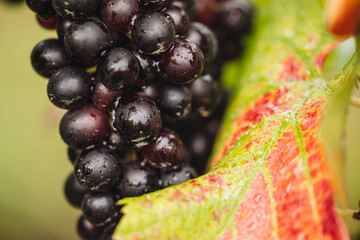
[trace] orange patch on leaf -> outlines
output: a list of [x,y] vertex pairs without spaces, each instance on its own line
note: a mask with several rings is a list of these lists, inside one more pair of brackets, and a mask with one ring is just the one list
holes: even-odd
[[332,183],[331,172],[326,164],[326,160],[324,152],[325,151],[321,141],[317,137],[318,130],[321,124],[322,113],[322,107],[323,101],[319,100],[314,101],[309,101],[303,108],[300,113],[301,129],[303,133],[304,142],[306,147],[305,149],[308,156],[308,162],[310,169],[310,174],[312,181],[315,199],[315,203],[320,221],[321,231],[323,238],[321,239],[349,239],[347,231],[340,217],[336,213],[335,208],[336,204],[334,200],[335,191]]
[[174,193],[169,199],[169,201],[174,201],[189,202],[189,200],[185,194],[179,190],[177,189]]
[[[224,145],[222,150],[213,160],[211,164],[211,168],[213,166],[226,155],[229,150],[243,134],[247,132],[252,126],[258,123],[266,118],[279,113],[287,111],[293,108],[293,106],[290,101],[294,100],[294,96],[289,93],[290,89],[286,87],[285,88],[279,89],[273,92],[268,91],[264,94],[256,99],[252,105],[248,106],[242,114],[234,120],[233,127],[232,126],[233,131],[230,138]],[[250,148],[253,144],[248,144],[246,148]]]
[[233,239],[232,236],[232,230],[230,229],[226,230],[219,238],[219,240],[226,240]]
[[142,206],[145,208],[148,208],[149,209],[153,207],[153,201],[148,199],[144,199],[142,202]]
[[234,220],[236,232],[237,232],[236,239],[256,240],[261,239],[265,239],[269,240],[273,238],[271,236],[273,229],[271,218],[270,201],[268,193],[268,189],[265,182],[263,175],[259,174],[252,183],[250,190],[246,194],[244,201],[240,205],[238,209]]
[[276,214],[278,227],[277,232],[279,239],[322,239],[321,229],[319,227],[319,221],[316,214],[311,204],[312,197],[309,190],[299,154],[300,152],[293,128],[289,126],[277,142],[267,158],[267,165],[270,172],[270,176],[273,189],[273,195],[276,205]]
[[283,80],[288,81],[302,81],[306,80],[309,76],[309,72],[302,72],[302,70],[304,66],[303,62],[299,61],[297,61],[296,57],[293,55],[289,55],[282,63],[282,69],[278,76],[277,82]]

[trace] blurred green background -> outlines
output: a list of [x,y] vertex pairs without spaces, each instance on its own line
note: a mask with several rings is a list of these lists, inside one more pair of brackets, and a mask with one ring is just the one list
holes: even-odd
[[18,7],[7,4],[0,0],[0,117],[0,240],[68,240],[77,239],[75,232],[75,225],[80,212],[74,209],[68,205],[63,195],[63,185],[68,174],[72,171],[72,167],[66,156],[66,145],[61,141],[58,131],[58,125],[63,112],[50,104],[46,92],[47,80],[36,74],[31,68],[30,55],[33,47],[40,41],[47,38],[56,37],[56,32],[43,30],[37,24],[34,14],[26,8],[25,2]]
[[[46,92],[47,80],[39,76],[32,70],[29,56],[33,47],[41,40],[57,36],[54,32],[43,30],[38,26],[33,13],[28,10],[24,4],[17,6],[11,6],[0,0],[0,145],[0,240],[18,240],[22,239],[33,240],[68,240],[77,239],[75,232],[75,226],[80,212],[70,207],[63,196],[63,185],[68,174],[72,171],[72,167],[66,156],[66,145],[61,141],[58,131],[58,125],[63,112],[52,105],[48,100]],[[357,209],[357,203],[360,198],[360,172],[360,109],[350,106],[350,110],[346,130],[346,143],[347,148],[346,177],[350,203],[352,208]],[[353,234],[359,229],[360,223],[351,220]],[[354,91],[354,95],[360,96],[360,91]]]

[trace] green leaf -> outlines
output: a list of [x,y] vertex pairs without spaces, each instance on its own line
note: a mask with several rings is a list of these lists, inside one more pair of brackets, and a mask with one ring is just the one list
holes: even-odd
[[320,1],[308,0],[257,0],[254,30],[245,43],[246,51],[240,60],[227,65],[223,81],[227,86],[234,90],[233,96],[215,146],[212,160],[209,164],[209,173],[183,184],[139,197],[122,199],[118,202],[125,205],[122,209],[124,216],[115,230],[113,239],[337,239],[348,239],[348,233],[341,219],[335,212],[335,194],[339,193],[343,203],[347,201],[342,192],[343,152],[341,144],[348,101],[358,64],[356,54],[338,75],[326,81],[323,76],[322,70],[324,60],[336,43],[326,32],[322,19],[322,6]]

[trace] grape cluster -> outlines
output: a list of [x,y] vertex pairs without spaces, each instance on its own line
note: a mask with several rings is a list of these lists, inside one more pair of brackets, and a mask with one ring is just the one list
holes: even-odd
[[[71,205],[82,209],[83,215],[79,218],[77,228],[79,236],[83,239],[108,239],[121,217],[120,207],[115,204],[121,198],[138,196],[190,180],[203,172],[226,105],[228,94],[221,87],[212,68],[220,68],[229,57],[223,57],[223,48],[218,46],[216,27],[193,21],[196,11],[194,0],[26,0],[28,7],[35,12],[39,24],[47,29],[56,29],[59,39],[47,39],[36,45],[31,54],[31,62],[36,72],[48,79],[47,92],[50,101],[57,107],[68,110],[62,118],[60,124],[60,135],[68,147],[68,155],[75,168],[65,183],[65,195]],[[234,33],[237,41],[250,26],[252,7],[246,1],[243,10],[247,15],[236,23],[220,10],[218,25],[230,40]],[[229,0],[225,5],[236,0]]]

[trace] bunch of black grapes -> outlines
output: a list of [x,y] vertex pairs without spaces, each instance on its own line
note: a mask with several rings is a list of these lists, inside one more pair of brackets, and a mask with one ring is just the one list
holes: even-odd
[[208,25],[193,21],[197,10],[194,0],[26,0],[28,7],[35,12],[40,25],[48,29],[56,29],[59,39],[47,39],[37,44],[31,53],[31,62],[36,72],[48,79],[47,93],[50,100],[57,107],[68,110],[60,122],[60,135],[68,147],[68,155],[74,167],[65,184],[65,194],[71,205],[82,209],[83,214],[79,219],[77,229],[80,238],[88,240],[109,238],[121,217],[120,207],[115,204],[121,198],[138,196],[190,180],[203,172],[227,102],[228,93],[222,89],[218,80],[222,64],[240,54],[238,49],[224,51],[222,40],[231,39],[236,43],[251,27],[252,7],[248,2],[232,0],[220,4],[225,6],[230,3],[241,17],[236,19],[236,14],[226,14],[228,8],[220,7],[214,17],[216,24]]

